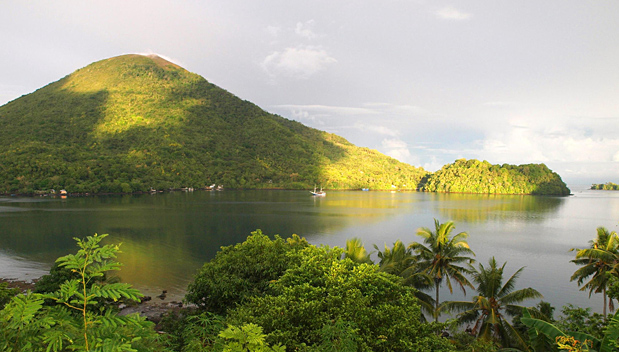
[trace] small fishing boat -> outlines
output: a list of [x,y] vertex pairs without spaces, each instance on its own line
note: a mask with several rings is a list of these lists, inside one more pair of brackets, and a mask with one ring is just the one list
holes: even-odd
[[313,195],[311,196],[326,196],[326,192],[323,191],[321,186],[321,188],[319,192],[318,190],[317,192],[316,187],[314,187],[314,190],[309,192]]

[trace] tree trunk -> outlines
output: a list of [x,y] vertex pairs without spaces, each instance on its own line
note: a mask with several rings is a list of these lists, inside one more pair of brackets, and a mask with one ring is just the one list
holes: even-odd
[[435,309],[434,314],[435,318],[435,322],[438,322],[438,316],[439,298],[439,280],[437,279],[435,279],[435,288],[436,292],[435,297]]
[[604,303],[603,309],[603,313],[604,319],[606,322],[607,314],[607,300],[606,287],[603,287],[603,305]]

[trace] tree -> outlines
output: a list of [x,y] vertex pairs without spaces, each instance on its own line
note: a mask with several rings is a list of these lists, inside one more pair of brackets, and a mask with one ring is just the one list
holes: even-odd
[[[157,347],[156,336],[152,323],[137,315],[118,316],[113,307],[106,305],[95,306],[99,300],[114,300],[125,299],[137,302],[142,295],[128,284],[100,282],[96,279],[103,277],[105,272],[120,269],[120,264],[114,260],[119,250],[119,245],[108,245],[100,246],[100,241],[108,235],[95,235],[82,240],[76,239],[80,248],[79,252],[58,259],[59,264],[77,274],[78,278],[67,280],[54,292],[44,294],[30,293],[15,296],[0,313],[0,350],[5,351],[39,350],[54,351],[74,350],[95,351],[150,351]],[[44,305],[45,300],[51,300],[54,304]]]
[[456,228],[452,220],[442,224],[435,218],[435,231],[425,227],[417,230],[417,234],[423,238],[423,244],[416,242],[409,243],[409,248],[415,252],[415,256],[421,270],[428,275],[434,280],[435,292],[435,302],[434,315],[435,321],[438,321],[439,311],[439,289],[444,280],[451,293],[453,293],[452,279],[466,294],[465,286],[473,287],[465,275],[472,273],[471,269],[460,265],[466,263],[470,264],[475,261],[469,255],[475,255],[466,241],[469,235],[465,232],[461,232],[451,237],[451,232]]
[[254,324],[247,324],[239,328],[235,326],[231,326],[220,332],[219,337],[228,340],[228,341],[224,347],[224,351],[228,352],[286,352],[285,346],[278,345],[271,347],[266,344],[264,340],[266,336],[262,332],[262,328]]
[[348,258],[357,263],[373,263],[371,259],[370,260],[370,255],[364,247],[360,239],[358,238],[353,238],[346,241],[346,248],[344,254],[344,258]]
[[312,350],[332,350],[349,351],[348,346],[356,346],[353,351],[451,351],[450,342],[437,336],[437,327],[432,324],[425,324],[420,321],[421,313],[412,288],[402,285],[399,277],[379,272],[376,265],[358,264],[349,259],[340,259],[344,249],[311,246],[290,255],[299,265],[290,268],[277,280],[271,283],[271,289],[267,294],[253,297],[229,312],[228,323],[238,326],[250,323],[263,327],[268,343],[285,345],[290,350],[302,350],[306,346]]
[[591,335],[581,332],[565,331],[550,323],[539,319],[531,318],[525,308],[524,316],[521,320],[525,325],[529,327],[529,333],[531,336],[544,335],[556,342],[556,346],[561,350],[567,350],[576,352],[580,351],[587,352],[611,352],[616,351],[619,347],[619,319],[618,314],[610,317],[608,325],[603,329],[602,338],[597,338]]
[[524,308],[517,304],[529,299],[539,298],[543,297],[537,290],[530,288],[515,290],[516,281],[524,267],[519,269],[503,284],[505,263],[499,267],[494,257],[489,260],[489,268],[479,263],[479,269],[473,273],[473,281],[477,284],[476,293],[471,302],[461,301],[444,302],[442,309],[461,312],[457,318],[461,324],[474,323],[472,333],[483,339],[500,341],[504,347],[509,347],[515,344],[526,348],[526,343],[524,339],[509,321],[506,316],[514,316]]
[[576,251],[576,257],[572,262],[583,267],[575,271],[571,278],[571,281],[576,280],[582,291],[589,290],[589,297],[594,292],[603,294],[603,316],[607,317],[607,305],[612,312],[614,308],[612,297],[607,303],[607,290],[610,285],[610,281],[611,276],[619,277],[619,237],[615,231],[609,232],[605,227],[598,227],[596,239],[589,242],[591,248],[581,249],[576,249],[572,248],[571,251]]
[[288,253],[310,246],[306,240],[295,235],[286,240],[276,235],[273,241],[260,230],[256,230],[242,243],[231,246],[223,247],[212,260],[204,264],[194,281],[189,285],[185,300],[195,304],[202,309],[221,314],[252,296],[264,294],[269,287],[269,282],[277,279],[292,265],[296,264],[288,258]]
[[373,245],[377,251],[380,260],[379,265],[379,271],[395,275],[401,277],[405,285],[411,286],[417,289],[415,296],[419,299],[419,303],[424,311],[429,314],[433,314],[435,304],[435,300],[429,295],[419,290],[431,288],[433,284],[433,279],[427,274],[421,270],[419,264],[411,251],[399,240],[394,243],[392,248],[385,246],[384,251],[380,251],[376,245]]

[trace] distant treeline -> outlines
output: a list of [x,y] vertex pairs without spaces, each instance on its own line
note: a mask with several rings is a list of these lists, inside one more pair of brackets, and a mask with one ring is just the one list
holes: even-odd
[[608,182],[604,184],[592,184],[591,188],[589,189],[596,190],[619,190],[619,184],[617,184],[610,182]]

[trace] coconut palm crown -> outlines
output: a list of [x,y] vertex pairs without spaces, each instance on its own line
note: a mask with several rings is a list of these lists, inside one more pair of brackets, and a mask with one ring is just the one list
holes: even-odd
[[604,302],[603,311],[604,318],[607,316],[607,305],[611,311],[615,309],[611,298],[607,303],[607,289],[609,285],[609,280],[611,276],[619,277],[619,237],[615,231],[609,232],[605,227],[598,227],[596,239],[589,242],[591,248],[581,249],[571,249],[571,251],[576,251],[576,257],[572,262],[583,267],[575,271],[570,280],[572,281],[576,280],[582,291],[589,290],[589,297],[593,293],[603,293]]
[[419,300],[419,304],[424,312],[432,315],[435,308],[435,302],[433,297],[419,290],[431,288],[433,284],[432,278],[420,270],[419,265],[412,253],[400,240],[397,240],[390,249],[386,244],[382,252],[375,244],[374,247],[377,251],[377,255],[380,260],[379,265],[379,271],[395,275],[401,277],[403,285],[411,286],[417,289],[415,295]]
[[355,237],[346,241],[346,246],[345,250],[343,254],[344,258],[349,258],[354,262],[360,264],[366,263],[368,264],[373,263],[370,257],[370,253],[368,253],[363,244],[361,239]]
[[479,270],[474,271],[473,280],[477,285],[476,291],[477,295],[473,297],[472,301],[454,301],[446,302],[441,306],[441,310],[461,312],[457,317],[457,321],[461,324],[472,324],[471,332],[478,337],[499,342],[504,347],[518,346],[526,349],[526,341],[511,324],[507,316],[512,317],[522,311],[523,307],[517,304],[529,299],[543,298],[537,290],[530,288],[515,290],[516,282],[524,267],[518,269],[504,284],[504,270],[506,263],[499,267],[494,257],[492,257],[487,268],[483,264],[479,263]]
[[476,254],[470,249],[466,240],[469,235],[465,232],[461,232],[451,237],[451,232],[456,228],[452,220],[442,224],[435,218],[435,231],[425,227],[417,230],[417,235],[423,237],[423,243],[413,242],[408,247],[415,253],[415,257],[421,271],[427,274],[434,280],[435,292],[435,308],[434,315],[435,321],[438,321],[439,311],[439,287],[445,281],[451,293],[453,293],[453,280],[466,295],[466,286],[473,287],[465,275],[471,273],[471,269],[461,264],[472,264],[475,260],[469,256]]

